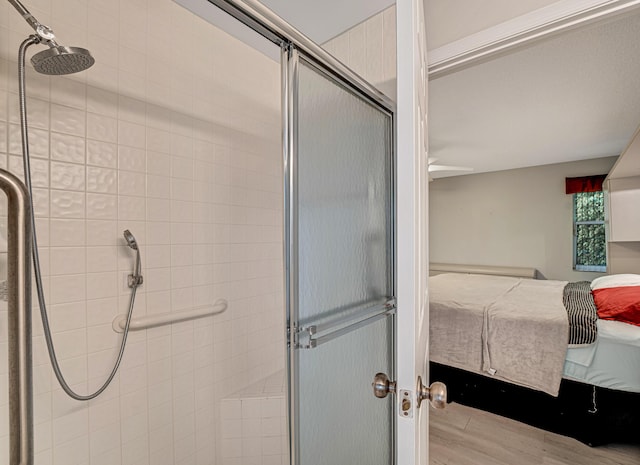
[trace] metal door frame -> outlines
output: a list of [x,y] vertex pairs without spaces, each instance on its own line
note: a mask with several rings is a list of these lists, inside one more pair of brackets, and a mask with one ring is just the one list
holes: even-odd
[[[299,388],[295,380],[298,344],[298,330],[304,329],[292,326],[291,321],[298,321],[298,252],[299,245],[297,225],[298,207],[297,197],[298,187],[297,167],[298,163],[298,135],[297,126],[298,78],[299,64],[301,60],[311,68],[347,91],[367,102],[390,118],[389,137],[390,162],[389,167],[390,212],[387,227],[390,234],[387,246],[387,263],[392,264],[387,271],[387,279],[391,286],[391,299],[363,314],[358,318],[344,320],[342,329],[334,332],[332,337],[337,337],[379,320],[385,317],[390,317],[391,333],[391,372],[387,374],[394,380],[396,376],[395,369],[396,362],[395,343],[397,322],[395,317],[397,288],[396,273],[396,167],[395,144],[395,115],[394,110],[381,106],[358,89],[321,66],[292,44],[281,46],[284,171],[284,215],[285,223],[284,227],[285,295],[287,343],[288,413],[290,465],[299,465],[299,452],[296,448],[295,438],[299,436],[299,426],[296,421],[297,409],[297,393]],[[391,429],[391,445],[390,456],[395,459],[395,429],[396,403],[394,402],[389,420]],[[314,344],[305,348],[314,348]]]

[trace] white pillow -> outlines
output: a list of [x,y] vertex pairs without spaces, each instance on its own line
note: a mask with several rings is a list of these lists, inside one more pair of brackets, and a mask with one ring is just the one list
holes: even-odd
[[592,290],[602,289],[607,288],[631,286],[640,286],[640,275],[636,274],[615,274],[597,278],[592,281],[590,286]]

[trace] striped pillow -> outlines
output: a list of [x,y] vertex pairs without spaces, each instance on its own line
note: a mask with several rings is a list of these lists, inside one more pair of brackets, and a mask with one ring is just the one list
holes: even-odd
[[569,338],[568,343],[570,347],[578,347],[591,344],[595,342],[597,338],[597,310],[588,281],[568,283],[565,287],[563,293],[563,302],[566,309],[569,323]]

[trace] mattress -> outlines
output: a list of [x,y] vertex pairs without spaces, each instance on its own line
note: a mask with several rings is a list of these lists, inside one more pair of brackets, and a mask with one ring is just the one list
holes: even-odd
[[497,379],[542,391],[557,397],[567,348],[568,323],[567,313],[562,302],[563,289],[566,282],[468,274],[441,274],[429,278],[430,334],[430,359],[437,363],[491,376]]
[[598,338],[596,342],[590,346],[568,349],[564,366],[563,377],[569,379],[611,389],[640,393],[640,327],[615,321],[603,320],[597,320]]
[[[465,324],[471,317],[477,320],[473,326],[482,326],[482,308],[488,304],[483,295],[500,293],[501,287],[506,285],[508,278],[471,275],[457,275],[467,277],[454,281],[454,275],[445,275],[430,277],[431,335],[431,348],[430,359],[435,362],[477,373],[489,375],[478,367],[482,365],[482,354],[478,353],[476,338],[478,329],[468,332]],[[607,320],[597,320],[598,338],[596,343],[582,347],[568,348],[560,361],[558,377],[606,388],[635,393],[640,393],[640,327],[625,323]],[[471,281],[482,279],[482,288],[480,292]],[[451,281],[451,285],[443,286],[441,280]],[[514,382],[513,378],[504,381]],[[527,386],[527,383],[514,383]],[[561,306],[561,297],[558,297]],[[534,283],[541,281],[528,281]]]

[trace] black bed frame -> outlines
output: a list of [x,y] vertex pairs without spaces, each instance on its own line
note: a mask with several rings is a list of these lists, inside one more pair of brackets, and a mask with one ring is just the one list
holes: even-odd
[[430,367],[430,380],[444,382],[448,389],[448,402],[454,402],[504,416],[542,429],[574,438],[590,446],[596,446],[612,443],[640,444],[640,394],[595,387],[595,409],[594,405],[594,386],[588,384],[562,379],[558,397],[459,369],[431,362]]

